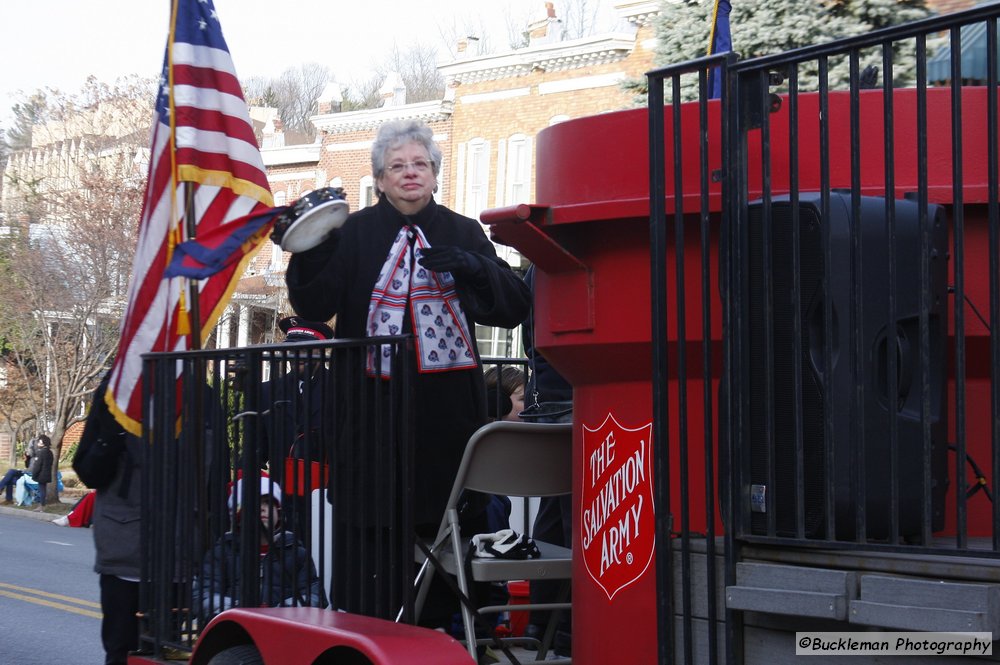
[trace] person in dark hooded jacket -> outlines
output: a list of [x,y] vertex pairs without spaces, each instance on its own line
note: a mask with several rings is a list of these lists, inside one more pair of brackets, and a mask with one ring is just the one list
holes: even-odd
[[34,511],[42,511],[46,502],[47,494],[47,487],[52,477],[54,458],[51,448],[51,441],[47,435],[40,435],[37,440],[38,448],[28,472],[31,477],[38,484],[39,502]]

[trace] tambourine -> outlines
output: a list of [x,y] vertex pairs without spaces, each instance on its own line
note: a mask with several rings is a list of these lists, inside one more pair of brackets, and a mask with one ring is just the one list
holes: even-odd
[[287,212],[276,218],[270,239],[284,250],[295,253],[306,251],[315,247],[324,241],[334,229],[339,228],[345,221],[349,213],[349,206],[342,188],[327,187],[314,190],[298,199]]

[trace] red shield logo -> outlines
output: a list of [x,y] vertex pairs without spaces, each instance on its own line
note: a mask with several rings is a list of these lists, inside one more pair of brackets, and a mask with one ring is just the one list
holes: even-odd
[[610,412],[603,423],[595,429],[583,425],[583,471],[581,517],[581,543],[584,563],[590,576],[605,592],[610,600],[622,589],[638,579],[652,563],[655,541],[655,522],[653,506],[651,433],[652,423],[633,429],[622,427]]

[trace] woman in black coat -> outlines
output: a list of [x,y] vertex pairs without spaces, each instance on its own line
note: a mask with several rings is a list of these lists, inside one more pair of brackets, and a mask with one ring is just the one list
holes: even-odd
[[[480,223],[437,204],[433,199],[442,157],[430,128],[420,121],[406,120],[383,123],[372,148],[372,171],[379,199],[377,204],[354,213],[318,247],[292,255],[286,277],[291,302],[298,315],[321,322],[336,317],[336,338],[360,338],[414,333],[417,348],[406,357],[368,362],[369,375],[390,373],[393,362],[408,362],[415,372],[414,408],[415,482],[413,513],[418,532],[433,532],[439,523],[466,444],[472,433],[487,422],[485,383],[475,337],[476,324],[514,328],[526,318],[532,301],[526,285],[497,254]],[[356,470],[335,458],[339,488],[334,484],[334,513],[341,522],[352,518],[341,506],[352,497],[338,495],[348,485],[370,491],[374,479],[350,477]],[[351,421],[347,414],[340,430],[359,447],[368,445],[361,433],[369,424]]]

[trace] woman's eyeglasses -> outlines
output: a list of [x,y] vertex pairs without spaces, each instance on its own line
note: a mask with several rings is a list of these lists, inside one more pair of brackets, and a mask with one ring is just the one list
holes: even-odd
[[401,174],[411,167],[418,173],[423,173],[429,170],[433,166],[433,162],[422,160],[417,160],[410,162],[401,162],[388,165],[385,170],[393,175],[397,175]]

